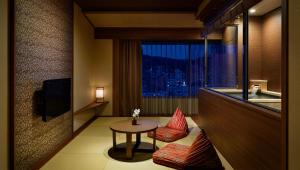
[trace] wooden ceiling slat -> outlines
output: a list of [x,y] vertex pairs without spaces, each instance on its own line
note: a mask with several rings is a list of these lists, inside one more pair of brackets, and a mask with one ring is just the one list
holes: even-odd
[[232,6],[221,13],[221,12],[216,16],[210,22],[204,23],[205,25],[205,30],[202,32],[207,35],[210,31],[211,32],[216,29],[220,29],[220,28],[225,26],[227,21],[234,19],[237,16],[244,12],[246,12],[253,6],[261,1],[262,0],[245,0],[241,1],[234,6]]
[[205,23],[209,23],[210,22],[216,18],[230,6],[240,1],[241,0],[210,0],[205,7],[200,10],[202,11],[198,11],[197,14],[198,14],[196,17]]

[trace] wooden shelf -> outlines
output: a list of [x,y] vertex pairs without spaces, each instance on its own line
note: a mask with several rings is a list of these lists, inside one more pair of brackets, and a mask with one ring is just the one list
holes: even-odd
[[93,102],[86,106],[80,109],[75,112],[74,113],[74,114],[78,114],[78,113],[86,111],[92,109],[105,105],[109,103],[108,101],[103,101],[105,102],[96,103],[98,102]]

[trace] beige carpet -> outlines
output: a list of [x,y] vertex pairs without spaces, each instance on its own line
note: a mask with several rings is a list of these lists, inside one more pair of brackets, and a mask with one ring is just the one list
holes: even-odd
[[[66,146],[41,168],[43,170],[164,170],[171,169],[166,167],[155,164],[152,161],[152,159],[140,162],[136,162],[132,163],[116,161],[108,156],[108,151],[112,146],[112,133],[108,126],[112,123],[116,121],[130,119],[125,117],[100,117],[96,120],[72,141]],[[200,130],[195,123],[190,117],[187,117],[189,128],[192,128],[191,133],[186,137],[182,139],[175,142],[176,143],[187,145],[191,145],[197,134],[199,134]],[[165,125],[169,119],[168,117],[147,117],[143,119],[157,120],[161,125]],[[224,158],[218,153],[223,164],[226,170],[231,170],[232,168]],[[117,143],[123,143],[126,139],[124,134],[117,133]],[[152,142],[152,139],[148,138],[146,134],[142,134],[141,140],[147,142]],[[157,141],[157,145],[159,148],[163,147],[167,143]]]

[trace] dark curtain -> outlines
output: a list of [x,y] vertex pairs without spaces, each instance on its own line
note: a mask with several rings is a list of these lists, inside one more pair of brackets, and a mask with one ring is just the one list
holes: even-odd
[[136,40],[114,40],[113,49],[113,90],[114,88],[113,96],[113,116],[130,116],[133,109],[141,107],[141,93],[142,95],[141,86],[141,65],[142,57],[141,59],[140,41]]

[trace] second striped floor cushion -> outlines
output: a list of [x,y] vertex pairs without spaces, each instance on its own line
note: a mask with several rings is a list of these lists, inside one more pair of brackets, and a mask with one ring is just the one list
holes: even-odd
[[177,169],[182,170],[190,169],[205,170],[223,170],[221,162],[213,146],[209,140],[204,133],[200,133],[196,138],[191,146],[187,146],[178,144],[169,144],[157,151],[153,155],[153,162],[158,164]]

